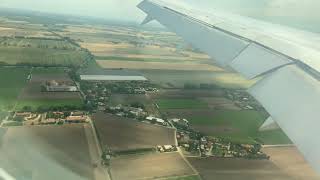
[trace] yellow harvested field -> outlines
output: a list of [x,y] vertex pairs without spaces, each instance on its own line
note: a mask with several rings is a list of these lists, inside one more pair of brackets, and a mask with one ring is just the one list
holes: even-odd
[[0,31],[13,30],[15,29],[12,28],[0,27]]
[[[198,61],[203,59],[196,59],[187,57],[175,56],[168,56],[156,55],[152,55],[136,54],[128,54],[123,56],[123,57],[128,58],[147,59],[145,60],[152,59],[159,59],[159,61],[166,60],[171,60],[188,61]],[[206,60],[205,58],[202,60]]]
[[287,147],[269,147],[263,148],[263,151],[271,157],[270,160],[278,167],[286,173],[292,177],[303,180],[320,180],[320,178],[312,168],[306,161],[302,155],[295,146],[289,146]]
[[115,56],[127,58],[151,59],[168,60],[185,60],[189,61],[194,60],[210,60],[209,56],[205,54],[188,51],[184,51],[178,52],[176,48],[168,47],[164,47],[152,45],[141,47],[137,47],[134,45],[127,43],[121,43],[117,44],[111,43],[80,43],[82,47],[86,48],[92,52],[96,56]]
[[216,72],[220,71],[224,71],[224,70],[218,67],[211,65],[206,64],[188,63],[175,63],[155,62],[145,62],[125,61],[117,61],[97,60],[97,63],[102,67],[106,69],[115,69],[119,68],[130,69],[152,69],[157,70],[155,69],[162,70],[186,70],[207,71],[212,71]]
[[112,43],[80,43],[80,45],[84,48],[86,48],[92,52],[93,54],[98,53],[111,52],[117,49],[121,49],[134,48],[134,46],[127,43],[114,44]]
[[183,51],[183,55],[184,54],[188,56],[193,58],[204,59],[210,59],[210,58],[207,54],[201,53],[197,53],[189,51]]
[[84,27],[74,26],[69,26],[64,30],[66,31],[74,33],[101,33],[105,31],[101,30],[100,30],[96,28],[83,26]]

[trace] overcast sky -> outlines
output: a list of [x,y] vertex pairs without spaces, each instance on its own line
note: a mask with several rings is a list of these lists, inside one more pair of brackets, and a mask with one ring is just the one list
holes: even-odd
[[[280,22],[308,27],[313,26],[317,27],[320,17],[319,8],[320,10],[320,0],[223,0],[169,0],[185,3],[191,6],[201,7],[210,11],[210,8],[214,8],[259,18],[269,19],[276,22]],[[142,0],[0,0],[0,7],[4,7],[35,10],[40,11],[68,14],[81,15],[85,15],[105,18],[110,19],[130,21],[141,21],[145,15],[135,6]]]

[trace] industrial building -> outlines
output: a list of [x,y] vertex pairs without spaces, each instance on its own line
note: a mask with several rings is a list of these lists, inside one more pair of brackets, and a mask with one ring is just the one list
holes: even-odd
[[50,80],[52,81],[47,81],[45,85],[45,90],[48,92],[77,92],[78,90],[79,89],[75,86],[64,82],[58,82],[54,80]]
[[148,79],[142,75],[136,72],[124,70],[101,70],[103,71],[85,72],[80,73],[80,79],[84,81],[147,81]]

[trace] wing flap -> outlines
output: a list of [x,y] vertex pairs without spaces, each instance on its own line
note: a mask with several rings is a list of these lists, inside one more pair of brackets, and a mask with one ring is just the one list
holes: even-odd
[[158,0],[144,0],[138,7],[165,26],[184,38],[188,42],[208,54],[222,66],[229,66],[242,74],[248,78],[254,78],[260,75],[265,75],[262,79],[249,89],[249,93],[253,95],[266,109],[288,136],[296,145],[315,169],[320,173],[320,143],[316,140],[320,134],[318,129],[320,122],[318,119],[320,116],[320,84],[318,80],[320,76],[320,65],[319,61],[320,53],[320,38],[314,34],[270,24],[247,18],[230,15],[226,15],[222,13],[206,14],[202,17],[200,12],[174,6]]
[[229,64],[234,69],[239,72],[247,78],[250,79],[254,78],[269,71],[273,70],[279,67],[292,63],[292,61],[288,58],[275,53],[270,50],[263,47],[254,43],[253,43],[249,46]]
[[320,156],[316,155],[320,152],[320,144],[318,140],[319,134],[320,118],[320,113],[319,109],[320,105],[320,82],[295,65],[290,65],[279,69],[275,72],[270,74],[248,90],[257,100],[263,104],[265,108],[277,122],[282,129],[295,144],[318,172],[320,172]]

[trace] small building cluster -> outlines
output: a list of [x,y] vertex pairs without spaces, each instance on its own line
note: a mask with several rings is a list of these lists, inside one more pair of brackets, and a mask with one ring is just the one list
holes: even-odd
[[78,88],[71,83],[70,82],[66,82],[60,81],[52,80],[50,81],[46,81],[45,85],[44,86],[45,91],[50,92],[77,92],[78,90]]
[[163,119],[152,116],[148,116],[147,115],[146,120],[153,124],[156,124],[164,126],[168,126],[169,124]]
[[107,107],[105,111],[108,113],[114,114],[118,116],[131,118],[142,119],[147,115],[147,113],[144,109],[136,107],[128,106],[124,106],[120,104],[116,106],[111,106]]
[[157,147],[157,151],[162,152],[160,153],[169,152],[174,152],[178,150],[176,146],[172,145],[161,145],[163,146],[159,145]]
[[58,112],[49,112],[41,114],[40,113],[26,112],[17,112],[13,115],[12,119],[13,121],[22,122],[23,125],[50,125],[55,124],[76,123],[84,123],[88,122],[90,118],[89,117],[86,113],[80,111],[76,112],[62,112],[56,111]]
[[231,100],[239,107],[244,110],[258,110],[262,109],[262,107],[250,94],[243,90],[226,90],[226,98],[230,99]]

